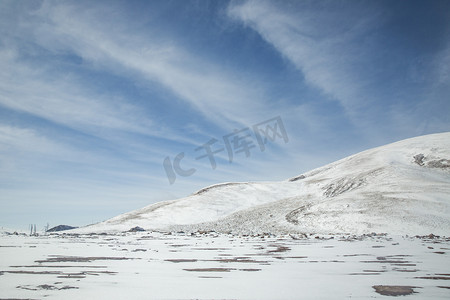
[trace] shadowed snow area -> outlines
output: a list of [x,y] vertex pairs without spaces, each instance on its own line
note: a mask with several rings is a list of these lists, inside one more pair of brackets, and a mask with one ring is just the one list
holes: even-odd
[[450,229],[450,133],[441,133],[413,138],[365,151],[303,174],[282,182],[236,183],[227,183],[215,185],[205,188],[185,198],[157,203],[113,218],[104,222],[70,231],[80,233],[125,231],[137,225],[148,230],[153,229],[172,231],[213,231],[240,234],[272,233],[276,234],[297,233],[340,233],[361,234],[375,232],[398,234],[422,235],[427,234],[447,235]]

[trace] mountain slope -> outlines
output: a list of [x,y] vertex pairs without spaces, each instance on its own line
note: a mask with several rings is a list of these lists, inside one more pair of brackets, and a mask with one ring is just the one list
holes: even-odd
[[384,232],[394,234],[427,234],[450,235],[450,133],[442,133],[412,138],[362,152],[282,182],[250,183],[228,183],[211,186],[185,198],[157,203],[116,217],[104,222],[75,230],[77,232],[122,231],[138,226],[148,229],[193,231],[198,230],[211,230],[241,234],[250,234],[266,232],[277,233],[341,233],[360,234],[374,232]]

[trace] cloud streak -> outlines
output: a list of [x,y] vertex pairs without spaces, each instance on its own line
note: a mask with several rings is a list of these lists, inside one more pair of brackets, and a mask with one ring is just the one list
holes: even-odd
[[224,129],[228,129],[231,123],[239,125],[257,121],[253,116],[268,113],[270,104],[260,91],[260,87],[251,89],[249,80],[237,74],[230,73],[216,64],[211,63],[185,50],[172,41],[166,39],[156,34],[145,35],[125,26],[116,26],[113,34],[109,29],[109,21],[100,25],[97,19],[102,7],[79,12],[76,18],[72,17],[74,6],[57,3],[50,5],[43,5],[36,15],[49,21],[35,31],[36,42],[45,47],[50,47],[57,51],[70,51],[97,66],[121,74],[126,73],[158,83],[168,89],[181,100],[192,106],[211,122],[216,124]]
[[[300,3],[295,12],[289,12],[286,7],[277,7],[274,3],[267,1],[247,1],[242,4],[230,5],[228,12],[230,16],[242,22],[256,31],[304,74],[306,81],[338,101],[350,112],[357,106],[364,89],[369,83],[355,71],[362,68],[367,61],[365,45],[355,46],[361,39],[377,27],[379,21],[379,13],[368,10],[358,11],[357,16],[352,16],[351,12],[358,9],[348,7],[343,11],[329,9],[323,10],[315,7],[308,1],[304,8]],[[346,13],[347,20],[342,20],[342,13]],[[364,72],[370,73],[371,69]],[[340,18],[339,23],[336,18]]]

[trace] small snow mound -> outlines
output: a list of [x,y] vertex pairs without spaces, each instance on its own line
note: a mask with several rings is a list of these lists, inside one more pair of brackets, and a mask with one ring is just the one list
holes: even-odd
[[146,230],[141,227],[137,226],[132,228],[127,232],[143,232]]
[[69,230],[78,228],[76,227],[75,227],[67,225],[60,225],[56,226],[46,231],[49,232],[57,232]]

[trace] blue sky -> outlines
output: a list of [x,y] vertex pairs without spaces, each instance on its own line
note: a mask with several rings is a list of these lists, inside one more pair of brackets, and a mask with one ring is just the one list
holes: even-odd
[[[42,227],[46,224],[86,225],[159,201],[183,197],[205,186],[221,182],[282,180],[366,149],[410,137],[450,130],[450,1],[111,1],[2,1],[0,6],[0,227],[26,227],[30,222]],[[267,138],[264,151],[259,147],[253,126],[278,117],[289,140],[282,139],[279,126],[266,132],[279,133],[273,140]],[[175,181],[170,184],[163,162],[167,157],[171,165],[180,153],[184,154],[179,166],[183,170],[192,170],[190,177],[174,171]],[[207,152],[202,146],[211,141],[211,151],[223,150],[213,155],[217,166],[213,169],[208,157],[196,159]],[[238,137],[232,149],[233,160],[230,164],[224,136]],[[249,142],[252,147],[244,150],[242,141]]]

